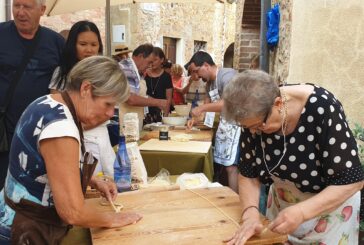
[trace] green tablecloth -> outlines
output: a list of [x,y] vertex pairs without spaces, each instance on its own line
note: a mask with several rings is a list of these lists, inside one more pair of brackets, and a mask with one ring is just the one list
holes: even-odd
[[73,227],[68,233],[61,243],[61,245],[91,245],[92,243],[91,237],[90,230],[86,228],[77,227]]
[[214,172],[213,167],[213,160],[212,150],[211,146],[207,153],[193,153],[177,152],[155,151],[140,151],[145,164],[147,171],[149,177],[153,177],[163,168],[167,169],[171,175],[179,175],[187,172],[192,173],[204,173],[209,180],[212,181]]

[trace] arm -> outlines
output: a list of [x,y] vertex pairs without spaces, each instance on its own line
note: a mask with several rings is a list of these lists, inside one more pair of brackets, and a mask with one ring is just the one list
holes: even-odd
[[[259,206],[260,184],[259,180],[256,178],[249,178],[239,175],[239,194],[240,202],[242,209],[243,213],[241,218],[243,223],[232,237],[226,240],[228,245],[239,244],[244,244],[249,238],[255,234],[259,234],[262,230],[263,226],[260,220]],[[252,206],[257,208],[250,207]]]
[[134,213],[124,213],[98,212],[91,207],[88,203],[84,201],[81,186],[79,166],[79,145],[77,139],[70,137],[57,138],[45,139],[40,141],[40,151],[43,158],[44,158],[48,177],[52,192],[57,212],[63,220],[69,224],[87,227],[117,227],[127,225],[137,221],[142,217]]
[[130,93],[130,95],[126,103],[131,106],[137,106],[141,107],[145,106],[158,107],[164,111],[164,112],[169,111],[169,105],[167,100],[162,99],[158,99],[151,97],[145,97],[137,95],[133,93]]
[[219,101],[211,103],[206,103],[195,108],[191,112],[194,117],[199,117],[202,113],[207,112],[221,112],[222,109],[224,104],[223,100],[219,100]]
[[332,185],[327,187],[321,192],[306,200],[288,208],[282,210],[269,226],[272,231],[280,233],[290,233],[296,230],[299,225],[306,221],[318,216],[326,214],[336,209],[341,205],[349,198],[357,192],[363,188],[363,181],[355,183],[346,185]]
[[[173,88],[169,88],[171,89],[166,89],[166,98],[168,102],[169,107],[170,109],[171,104],[172,106],[173,98],[172,96],[173,92]],[[168,113],[170,112],[168,109]]]
[[184,88],[173,87],[175,88],[177,92],[184,94],[188,93],[190,87],[193,82],[192,78],[190,77],[189,77],[187,82],[186,86],[182,87]]

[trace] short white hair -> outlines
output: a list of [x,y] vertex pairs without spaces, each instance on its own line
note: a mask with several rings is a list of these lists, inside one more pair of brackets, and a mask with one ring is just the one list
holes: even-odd
[[36,0],[36,3],[39,5],[43,6],[44,5],[45,7],[46,3],[46,0]]

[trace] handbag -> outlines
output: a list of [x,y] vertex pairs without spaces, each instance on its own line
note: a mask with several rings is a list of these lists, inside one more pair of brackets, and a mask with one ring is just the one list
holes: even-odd
[[35,36],[30,48],[26,51],[25,55],[20,65],[16,71],[15,75],[11,81],[10,85],[5,98],[4,103],[0,108],[0,152],[5,152],[9,151],[10,146],[6,126],[6,111],[14,94],[16,86],[21,78],[26,67],[36,48],[39,41],[40,32],[40,28],[39,28],[35,35]]

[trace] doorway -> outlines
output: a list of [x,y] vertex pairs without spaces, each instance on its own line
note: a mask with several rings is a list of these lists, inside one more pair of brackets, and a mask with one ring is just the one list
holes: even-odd
[[177,40],[176,38],[164,37],[163,38],[163,50],[167,59],[169,59],[174,65],[176,62],[176,56],[177,44]]

